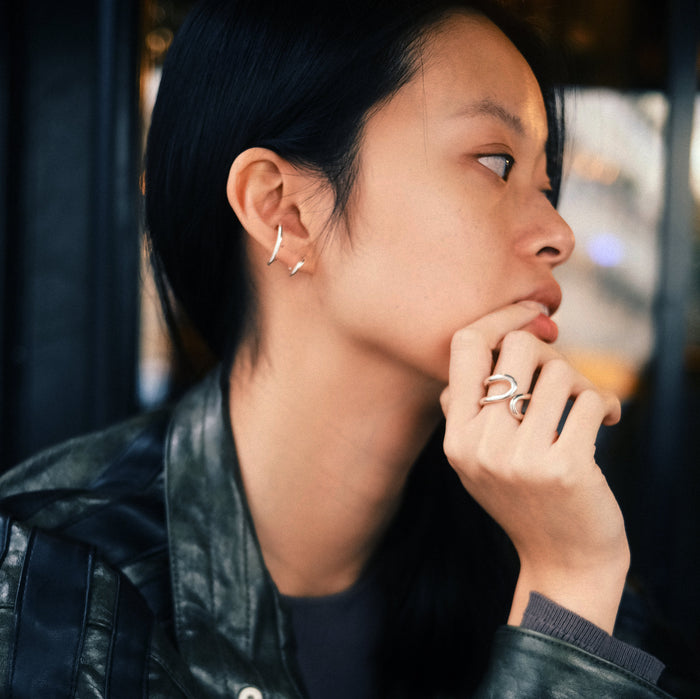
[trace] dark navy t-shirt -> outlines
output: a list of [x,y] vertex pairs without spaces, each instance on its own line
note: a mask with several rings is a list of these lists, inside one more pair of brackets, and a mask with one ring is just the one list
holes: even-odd
[[365,575],[351,588],[335,595],[305,598],[281,596],[290,614],[297,645],[297,658],[304,683],[310,699],[373,699],[376,683],[373,674],[373,656],[377,648],[382,625],[381,608],[375,578],[371,575]]
[[[353,587],[336,595],[308,598],[282,597],[291,614],[293,628],[297,643],[297,658],[305,685],[310,699],[377,699],[373,657],[378,647],[382,625],[381,605],[375,578],[370,574],[362,577]],[[590,622],[536,593],[532,593],[521,626],[568,642],[639,675],[649,682],[656,683],[664,667],[656,658],[611,636]]]

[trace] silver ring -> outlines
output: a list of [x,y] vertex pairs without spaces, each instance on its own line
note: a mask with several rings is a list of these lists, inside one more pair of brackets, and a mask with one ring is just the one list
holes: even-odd
[[487,404],[506,400],[512,397],[517,391],[517,383],[513,377],[507,374],[495,374],[486,378],[483,383],[485,387],[497,382],[507,382],[510,386],[508,390],[504,393],[491,396],[482,397],[478,403],[483,406]]
[[524,416],[522,412],[518,410],[518,405],[519,401],[529,400],[531,396],[530,392],[525,394],[519,394],[512,397],[510,401],[510,412],[517,420],[522,421]]

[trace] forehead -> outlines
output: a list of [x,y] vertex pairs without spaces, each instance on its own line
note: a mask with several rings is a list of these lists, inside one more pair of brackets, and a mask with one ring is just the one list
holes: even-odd
[[476,14],[459,13],[451,16],[428,34],[421,56],[420,67],[412,83],[406,86],[422,98],[425,115],[437,118],[481,115],[499,120],[520,134],[538,143],[545,144],[547,133],[547,121],[544,103],[537,79],[523,56],[502,31],[486,18]]

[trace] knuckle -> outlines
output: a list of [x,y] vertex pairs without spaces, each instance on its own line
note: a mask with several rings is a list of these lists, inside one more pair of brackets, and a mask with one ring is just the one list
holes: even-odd
[[528,331],[522,330],[514,330],[505,335],[501,343],[501,356],[512,354],[524,359],[531,360],[537,359],[540,364],[542,359],[550,356],[552,351],[549,347],[544,346],[544,343]]
[[589,387],[582,390],[577,397],[577,401],[581,401],[584,406],[592,408],[604,409],[606,405],[606,402],[602,394],[594,388]]
[[447,459],[451,463],[449,464],[454,464],[456,458],[458,453],[458,447],[455,438],[447,431],[443,442],[443,450]]
[[512,468],[517,471],[522,471],[527,470],[535,459],[537,458],[533,452],[529,443],[525,442],[520,442],[519,444],[515,445],[510,454],[509,462]]
[[482,468],[488,468],[493,458],[492,449],[489,443],[482,440],[476,446],[474,455],[475,463],[479,465]]
[[537,341],[535,337],[529,332],[522,330],[514,330],[507,333],[504,337],[502,343],[502,350],[509,350],[516,349],[520,351],[527,351],[535,345]]
[[605,403],[609,408],[617,410],[621,410],[622,405],[619,396],[613,392],[609,390],[605,390],[601,392]]
[[470,327],[466,327],[459,330],[452,336],[450,346],[451,357],[453,358],[459,355],[466,356],[477,365],[490,366],[492,361],[492,351],[485,336],[478,330]]
[[484,474],[490,470],[495,459],[493,449],[488,440],[482,439],[473,440],[461,435],[446,435],[443,444],[443,450],[448,461],[453,468],[473,480]]
[[442,391],[439,399],[442,411],[444,415],[447,415],[449,409],[450,401],[450,395],[449,386]]
[[476,470],[482,477],[491,479],[502,480],[511,478],[516,471],[513,461],[512,447],[507,442],[491,439],[482,439],[477,444],[474,451],[474,462]]
[[575,491],[580,485],[579,479],[576,474],[577,470],[566,455],[561,455],[561,457],[551,462],[548,468],[542,468],[542,478],[546,482],[548,489],[559,496],[563,494]]
[[579,480],[576,474],[576,470],[570,463],[563,461],[558,464],[558,468],[553,471],[552,479],[558,490],[562,492],[570,492],[575,490],[580,485]]
[[470,460],[468,448],[468,441],[461,432],[453,430],[447,430],[443,442],[443,451],[449,463],[455,468],[462,468],[468,464]]
[[574,371],[573,367],[562,357],[555,357],[555,358],[548,360],[542,368],[542,373],[546,374],[547,378],[556,381],[562,381],[569,377]]
[[486,344],[484,339],[480,333],[475,329],[470,327],[465,327],[455,332],[451,341],[451,351],[458,351],[466,349],[471,349],[476,345]]

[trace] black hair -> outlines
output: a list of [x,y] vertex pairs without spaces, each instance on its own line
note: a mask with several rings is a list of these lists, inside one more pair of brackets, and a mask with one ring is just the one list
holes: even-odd
[[[549,122],[548,169],[556,204],[561,175],[563,126],[560,90],[549,71],[553,65],[537,34],[491,2],[448,0],[203,0],[178,33],[167,57],[148,140],[146,164],[146,220],[155,270],[219,359],[228,362],[255,318],[255,295],[246,265],[244,234],[225,196],[229,167],[240,152],[252,146],[267,147],[292,163],[317,172],[334,191],[336,216],[343,213],[353,185],[362,127],[369,114],[410,79],[418,69],[422,42],[439,22],[455,11],[472,10],[487,16],[510,38],[532,67],[542,89]],[[513,551],[502,532],[465,491],[444,458],[438,433],[412,471],[401,509],[375,558],[387,604],[383,640],[377,661],[378,682],[384,697],[469,695],[485,670],[489,643],[497,626],[506,620],[517,568]]]
[[372,109],[396,92],[415,73],[421,40],[433,25],[452,11],[471,9],[485,14],[504,30],[530,63],[542,86],[550,122],[549,170],[556,191],[560,181],[562,120],[556,93],[546,72],[551,64],[543,60],[532,35],[491,2],[442,0],[319,0],[203,0],[195,8],[177,34],[166,59],[147,144],[145,179],[146,193],[146,231],[158,287],[169,318],[170,290],[218,360],[232,357],[245,332],[254,327],[255,297],[244,254],[245,237],[225,195],[230,166],[238,154],[251,146],[268,147],[289,161],[320,173],[334,190],[336,215],[343,212],[354,181],[356,159],[363,123]]
[[470,697],[485,673],[495,632],[507,619],[518,573],[517,553],[504,532],[472,498],[445,459],[442,447],[445,425],[434,434],[411,471],[400,508],[371,564],[376,569],[384,603],[382,637],[375,661],[378,695],[386,699],[420,699],[424,697]]

